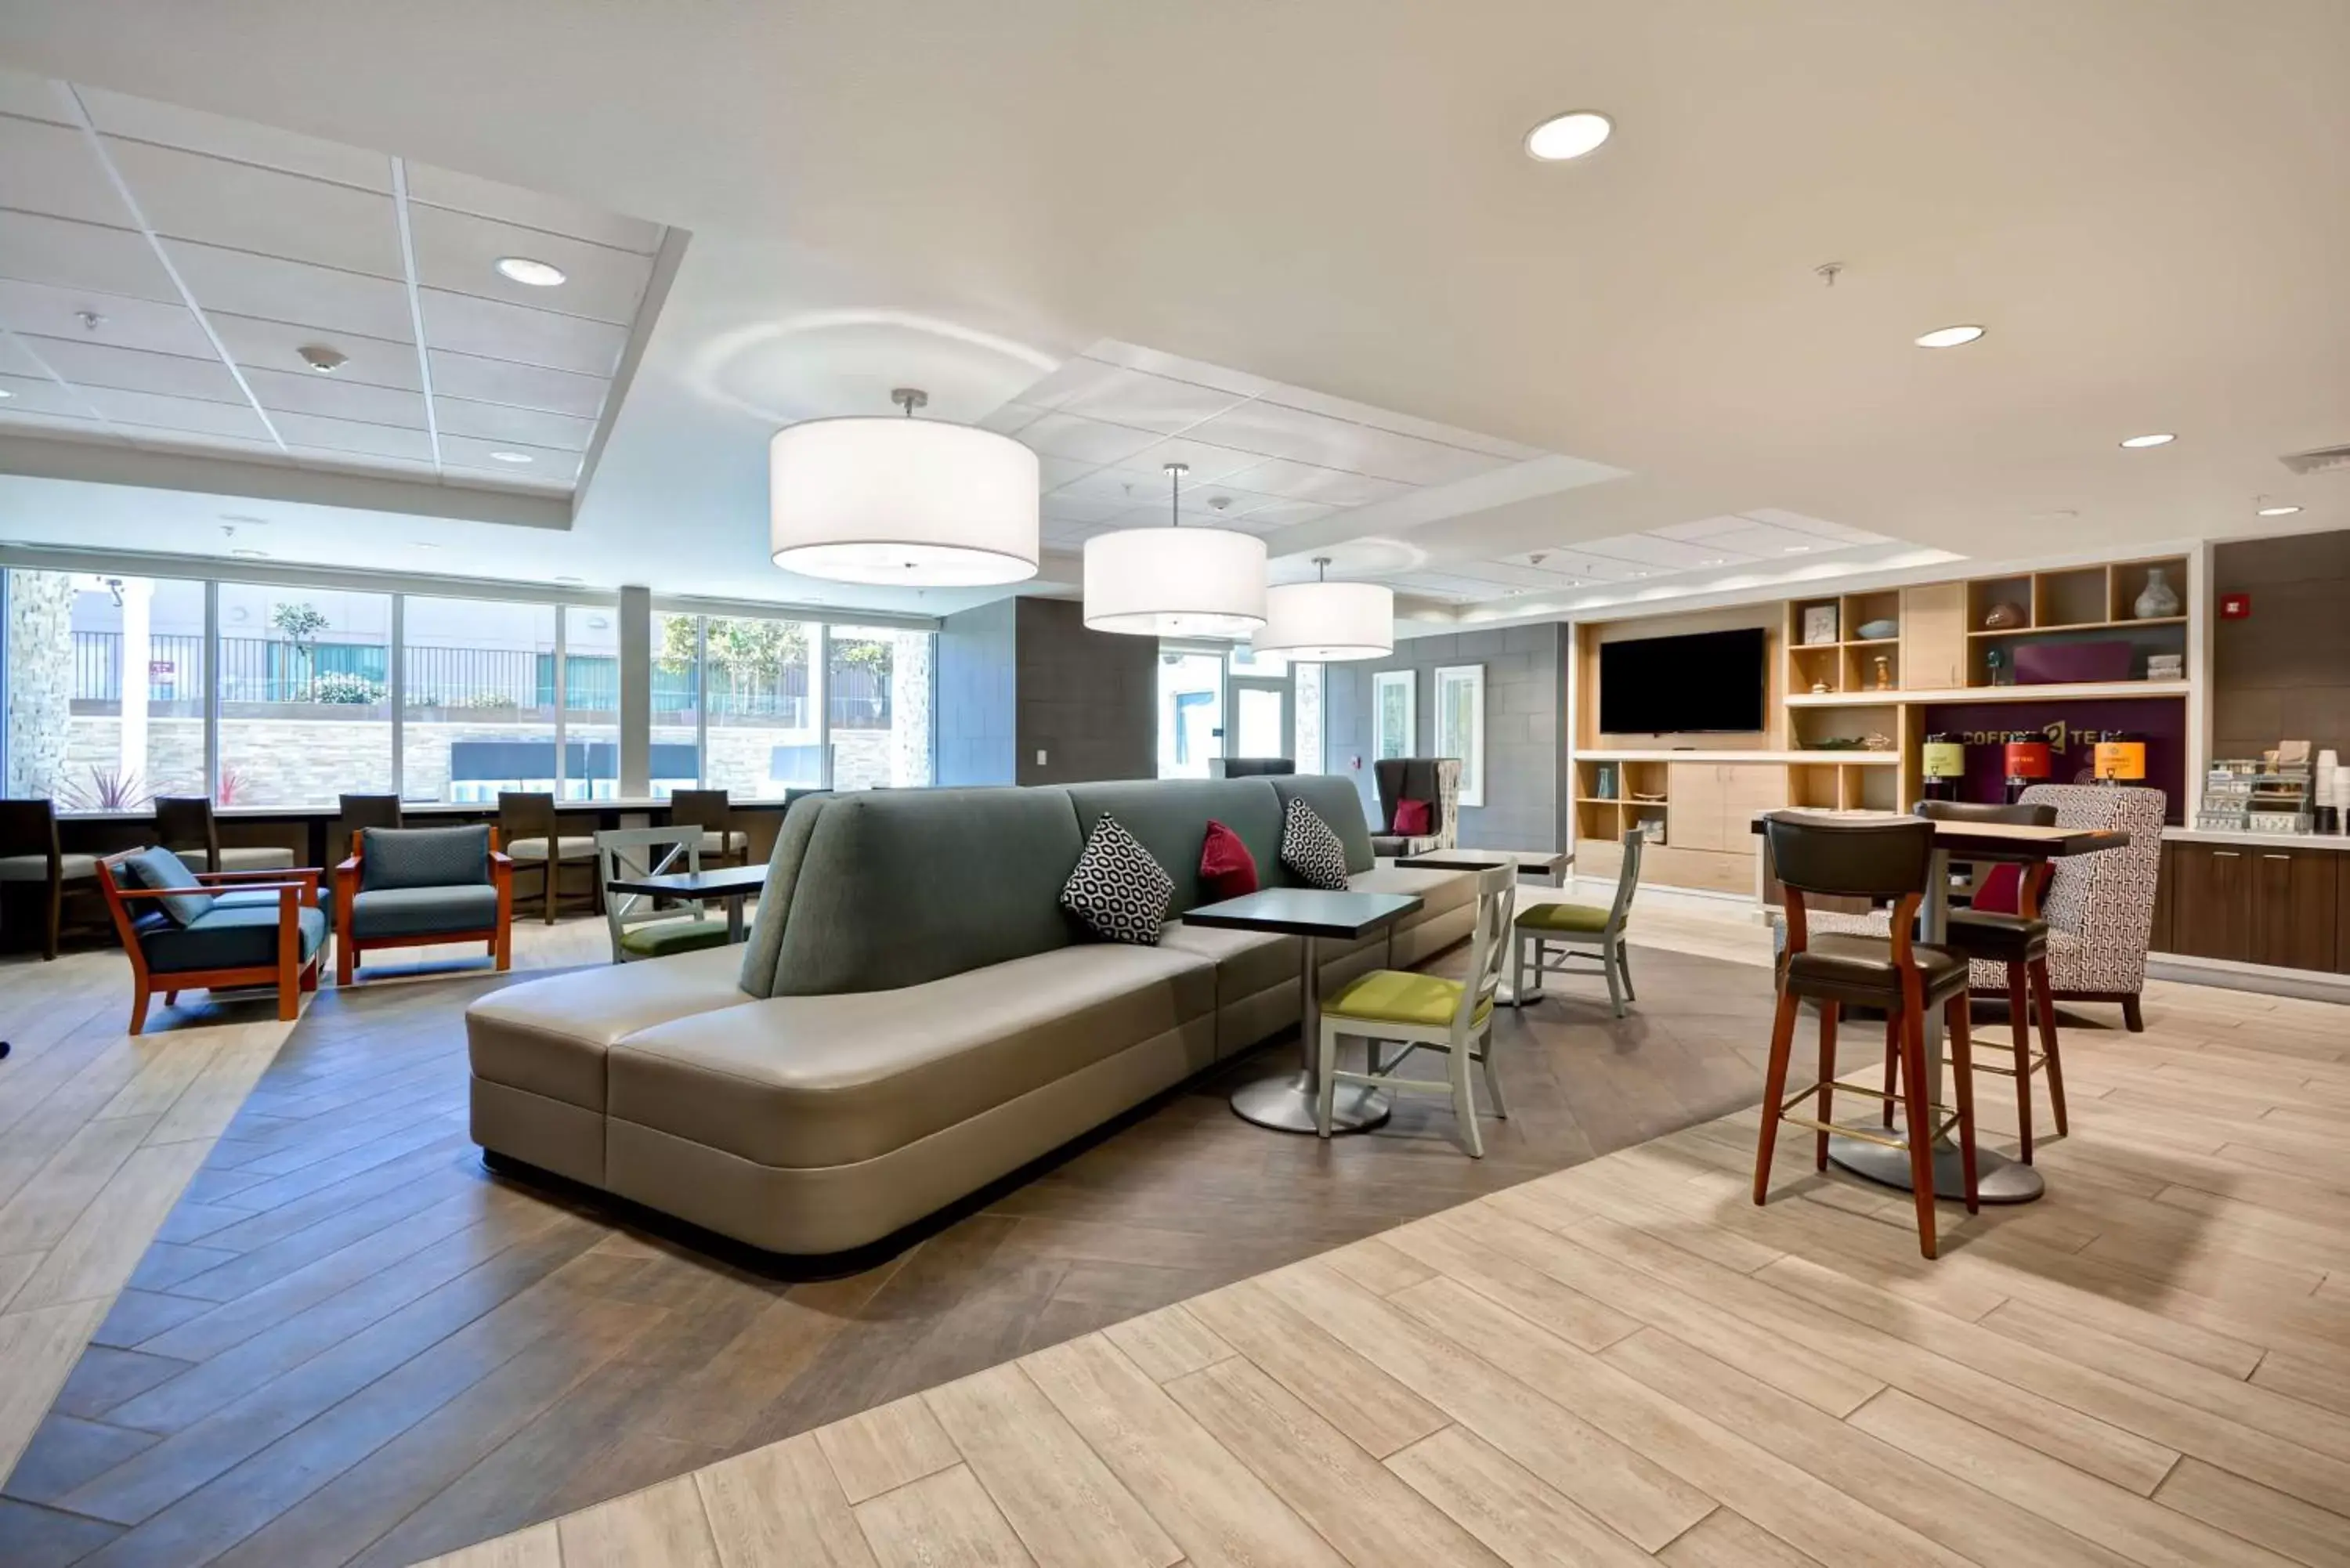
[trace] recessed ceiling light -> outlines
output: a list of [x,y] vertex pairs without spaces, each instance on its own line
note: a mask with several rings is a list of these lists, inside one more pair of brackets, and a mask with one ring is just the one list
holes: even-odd
[[493,461],[512,464],[526,464],[535,461],[530,454],[504,450],[492,452],[488,454]]
[[1612,121],[1606,116],[1594,111],[1573,111],[1546,119],[1530,130],[1523,141],[1527,155],[1543,161],[1568,161],[1586,155],[1607,141],[1612,131]]
[[1918,346],[1929,348],[1940,348],[1960,346],[1972,342],[1984,336],[1985,328],[1978,325],[1956,325],[1936,329],[1918,336],[1914,341]]
[[1783,553],[1794,554],[1801,553],[1808,553],[1811,547],[1806,545],[1793,545],[1783,547]]
[[440,545],[435,542],[419,540],[411,542],[413,548],[429,550],[441,548]]
[[317,344],[300,346],[296,351],[297,357],[314,372],[331,375],[348,362],[347,356],[328,346]]
[[0,389],[0,400],[6,400],[14,397],[14,393],[5,389]]
[[250,558],[266,558],[266,552],[251,548],[236,548],[232,551],[232,555],[238,557]]
[[2263,516],[2279,516],[2297,514],[2303,510],[2300,505],[2281,505],[2262,506],[2258,509],[2257,515]]
[[2154,432],[2123,439],[2118,444],[2125,449],[2140,449],[2157,447],[2170,443],[2177,439],[2173,432]]
[[535,287],[552,287],[565,284],[567,275],[562,269],[546,262],[523,256],[504,256],[495,261],[495,269],[504,276],[517,283]]
[[560,584],[577,586],[584,584],[584,578],[574,576],[559,576],[555,580]]

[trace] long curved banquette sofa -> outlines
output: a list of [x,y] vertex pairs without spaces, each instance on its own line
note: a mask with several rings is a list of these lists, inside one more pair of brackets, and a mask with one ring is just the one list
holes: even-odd
[[1197,869],[1211,819],[1241,835],[1268,887],[1299,885],[1278,857],[1286,802],[1300,796],[1340,835],[1355,888],[1418,894],[1424,905],[1387,934],[1321,947],[1324,990],[1376,967],[1408,967],[1466,937],[1474,915],[1471,876],[1375,864],[1359,797],[1345,777],[1305,776],[838,794],[798,800],[785,817],[748,944],[549,977],[501,989],[468,1008],[472,1136],[488,1152],[590,1185],[763,1250],[799,1255],[838,1251],[881,1239],[1298,1021],[1299,950],[1294,938],[1168,925],[1156,948],[1094,940],[1058,904],[1089,830],[1107,812],[1136,836],[1174,880],[1170,917],[1207,901]]

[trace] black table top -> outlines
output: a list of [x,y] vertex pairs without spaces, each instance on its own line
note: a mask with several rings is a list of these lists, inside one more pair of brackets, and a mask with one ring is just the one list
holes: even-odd
[[1415,868],[1478,870],[1513,864],[1523,871],[1553,873],[1575,863],[1573,852],[1562,851],[1553,852],[1460,849],[1456,848],[1432,851],[1395,859],[1399,867]]
[[711,868],[698,873],[679,873],[617,877],[608,885],[612,891],[682,898],[740,896],[756,893],[763,888],[769,869],[765,863],[744,867]]
[[1418,896],[1308,888],[1272,888],[1188,910],[1180,917],[1187,924],[1211,928],[1254,930],[1315,938],[1356,939],[1423,907]]
[[[2129,833],[2120,830],[2083,829],[2003,823],[1924,819],[1902,813],[1814,811],[1792,814],[1821,816],[1831,821],[1934,821],[1936,847],[1957,857],[2020,861],[2062,858],[2120,848],[2131,843]],[[1764,816],[1755,816],[1751,830],[1758,836],[1765,831]]]

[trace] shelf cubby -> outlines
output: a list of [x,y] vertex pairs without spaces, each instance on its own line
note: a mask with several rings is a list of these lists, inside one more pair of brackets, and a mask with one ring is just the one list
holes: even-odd
[[2036,628],[2101,625],[2109,619],[2110,586],[2106,567],[2090,567],[2035,573],[2032,580],[2032,626]]
[[1967,626],[1970,632],[1987,630],[1985,620],[2000,605],[2012,605],[2023,614],[2018,626],[1996,628],[2002,633],[2030,628],[2033,602],[2033,577],[2026,576],[1973,579],[1968,583]]
[[[1890,700],[1901,684],[1898,639],[1848,642],[1844,645],[1841,690],[1849,692],[1884,691]],[[1877,662],[1883,659],[1886,680],[1881,687],[1877,681]]]

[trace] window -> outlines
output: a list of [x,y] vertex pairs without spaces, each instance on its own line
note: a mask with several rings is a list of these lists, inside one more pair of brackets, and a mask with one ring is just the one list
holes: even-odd
[[702,781],[740,799],[777,799],[789,788],[819,788],[825,780],[811,654],[820,628],[798,622],[753,618],[710,618],[703,624],[707,724]]
[[1373,757],[1382,759],[1412,756],[1416,729],[1416,672],[1408,670],[1381,671],[1373,676],[1374,718]]
[[650,794],[665,800],[676,788],[692,788],[701,783],[702,618],[695,616],[657,613],[651,617]]
[[931,783],[931,665],[933,633],[837,625],[828,631],[826,689],[829,714],[833,789],[924,786]]
[[1459,804],[1465,808],[1483,805],[1484,714],[1484,668],[1479,665],[1438,668],[1434,673],[1436,711],[1435,755],[1460,759],[1462,763]]
[[1219,653],[1161,644],[1158,670],[1158,774],[1160,778],[1210,776],[1211,760],[1222,754],[1224,659]]
[[1294,756],[1298,773],[1315,774],[1326,771],[1323,731],[1324,665],[1302,661],[1295,666],[1295,732]]
[[562,696],[564,744],[561,797],[572,800],[615,798],[619,794],[619,638],[616,611],[612,607],[572,606],[565,607]]
[[54,798],[60,811],[138,809],[156,794],[209,794],[205,736],[205,587],[202,582],[13,569],[8,572],[6,794]]
[[411,597],[403,601],[402,794],[411,801],[494,802],[501,790],[555,791],[556,779],[555,672],[556,607]]
[[224,583],[218,586],[219,638],[215,651],[219,705],[215,800],[222,805],[291,806],[334,804],[340,793],[385,794],[392,790],[392,734],[390,682],[391,599],[389,595]]

